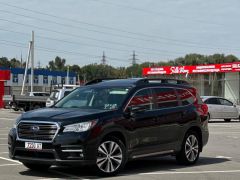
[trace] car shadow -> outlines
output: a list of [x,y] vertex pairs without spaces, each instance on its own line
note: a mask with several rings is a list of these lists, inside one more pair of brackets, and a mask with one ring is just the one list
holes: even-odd
[[[118,176],[125,176],[138,174],[143,173],[148,173],[152,172],[161,171],[165,172],[168,171],[173,172],[177,170],[185,170],[189,168],[189,166],[178,165],[174,157],[151,157],[153,158],[148,158],[131,161],[127,163],[124,169]],[[77,179],[81,178],[94,179],[98,179],[101,177],[95,176],[94,172],[92,168],[87,166],[83,166],[81,167],[52,167],[48,170],[43,172],[39,172],[30,170],[23,171],[19,173],[22,175],[27,176],[46,178],[56,178]],[[201,157],[198,162],[198,163],[192,166],[193,167],[197,167],[206,165],[217,164],[223,163],[227,161],[231,161],[229,159],[221,158],[205,157]]]

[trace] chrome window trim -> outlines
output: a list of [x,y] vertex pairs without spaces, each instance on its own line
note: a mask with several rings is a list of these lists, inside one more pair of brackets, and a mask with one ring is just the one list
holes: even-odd
[[[179,98],[179,96],[177,92],[176,91],[177,89],[181,89],[186,90],[196,99],[198,99],[192,94],[193,93],[186,88],[176,87],[160,86],[162,87],[153,87],[149,86],[151,87],[145,87],[138,90],[133,94],[128,102],[124,108],[123,112],[124,111],[125,111],[128,106],[130,102],[137,93],[142,90],[146,89],[150,89],[151,92],[151,89],[160,88],[171,88],[175,91],[177,98],[177,99],[180,103],[182,101]],[[183,105],[181,104],[183,103],[179,104],[179,106],[174,107],[170,107],[158,109],[152,109],[149,111],[161,110],[166,109],[170,109],[178,107],[185,107],[193,104]],[[153,96],[153,93],[152,94]]]
[[[55,122],[43,121],[32,121],[20,120],[16,126],[16,130],[17,138],[16,140],[18,141],[33,142],[41,142],[48,143],[52,143],[57,135],[60,129],[60,128],[59,124]],[[55,134],[51,141],[45,140],[39,140],[27,139],[19,138],[18,133],[18,125],[21,123],[27,123],[42,124],[49,124],[56,125],[57,127],[56,133]]]

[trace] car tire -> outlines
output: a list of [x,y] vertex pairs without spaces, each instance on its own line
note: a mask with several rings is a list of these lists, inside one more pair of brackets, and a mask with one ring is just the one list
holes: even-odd
[[232,120],[230,119],[224,119],[225,122],[230,122]]
[[126,162],[126,148],[122,141],[119,139],[115,137],[111,136],[111,137],[104,138],[104,139],[98,146],[96,150],[96,160],[95,169],[98,175],[101,176],[113,176],[120,172],[124,167]]
[[176,158],[177,162],[180,164],[187,165],[191,165],[196,163],[199,158],[200,151],[201,147],[200,139],[198,133],[197,133],[194,131],[188,131],[186,134],[182,143],[181,149],[179,153],[177,153]]
[[23,163],[23,165],[29,169],[36,171],[43,171],[48,169],[52,166],[47,164],[42,164],[28,163]]

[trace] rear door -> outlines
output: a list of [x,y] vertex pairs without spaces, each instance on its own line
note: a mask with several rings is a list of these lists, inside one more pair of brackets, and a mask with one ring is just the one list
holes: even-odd
[[155,105],[155,113],[157,117],[156,120],[156,124],[158,131],[157,136],[159,145],[161,150],[170,150],[175,149],[176,141],[178,140],[179,130],[179,124],[181,117],[182,111],[180,107],[179,109],[179,103],[175,89],[171,87],[156,87],[158,88],[153,88],[154,95],[156,107]]
[[205,102],[208,106],[208,110],[210,114],[210,118],[216,119],[217,118],[222,118],[222,116],[224,116],[223,108],[224,108],[221,103],[220,104],[219,98],[210,98],[205,101]]
[[238,111],[235,105],[230,101],[226,99],[221,98],[219,99],[221,104],[223,107],[223,114],[224,112],[223,117],[224,118],[237,118],[238,116]]

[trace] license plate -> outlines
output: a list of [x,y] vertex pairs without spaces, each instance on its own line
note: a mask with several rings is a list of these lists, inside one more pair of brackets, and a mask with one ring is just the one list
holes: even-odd
[[25,149],[38,150],[42,150],[42,143],[29,142],[25,142]]

